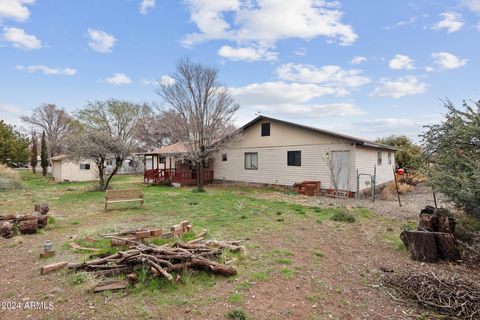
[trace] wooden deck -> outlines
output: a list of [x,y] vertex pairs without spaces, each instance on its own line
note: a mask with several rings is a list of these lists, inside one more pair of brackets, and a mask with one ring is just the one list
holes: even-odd
[[[194,170],[179,170],[175,169],[152,169],[144,171],[144,183],[159,184],[165,182],[178,183],[183,186],[184,185],[195,185],[197,180],[197,172]],[[213,183],[213,176],[214,178],[213,170],[204,169],[203,174],[203,179],[205,184]]]

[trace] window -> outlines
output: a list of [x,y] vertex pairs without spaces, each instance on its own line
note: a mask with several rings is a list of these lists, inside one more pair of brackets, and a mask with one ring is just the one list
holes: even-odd
[[222,155],[222,161],[227,161],[228,159],[227,154],[225,153],[223,154]]
[[112,166],[113,164],[113,160],[107,160],[106,165],[108,166]]
[[258,153],[245,153],[245,169],[250,170],[257,170],[258,168]]
[[262,123],[261,126],[261,136],[270,136],[270,123]]
[[90,170],[90,164],[81,163],[80,166],[80,170]]
[[392,163],[392,156],[391,152],[388,152],[388,164],[391,165]]
[[166,162],[166,157],[164,156],[159,156],[159,163],[163,163],[162,164]]
[[377,152],[377,163],[378,165],[382,165],[382,152],[378,151],[380,152]]
[[287,154],[287,165],[290,166],[301,166],[301,151],[288,151]]

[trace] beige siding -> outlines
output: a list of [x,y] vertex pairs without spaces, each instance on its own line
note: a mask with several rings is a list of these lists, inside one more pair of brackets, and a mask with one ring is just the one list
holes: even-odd
[[[395,165],[395,153],[390,150],[392,159],[391,164],[388,163],[388,150],[381,150],[359,147],[357,147],[356,158],[356,166],[358,169],[359,173],[364,173],[373,175],[375,166],[377,167],[376,174],[376,184],[378,185],[394,180],[393,169]],[[359,187],[360,190],[367,188],[365,181],[369,180],[369,177],[363,175],[360,180]],[[377,164],[377,152],[382,152],[382,164],[380,165]]]
[[[98,175],[96,166],[94,162],[89,160],[85,160],[77,162],[73,161],[59,160],[61,161],[53,161],[54,170],[53,171],[55,181],[59,182],[68,181],[92,181],[97,179]],[[80,163],[90,163],[90,170],[80,170]]]
[[[355,191],[355,149],[350,142],[339,138],[271,121],[271,135],[267,137],[261,137],[261,126],[260,121],[247,130],[241,138],[216,155],[214,163],[214,169],[215,179],[233,181],[271,184],[288,185],[307,180],[320,180],[324,189],[332,188],[331,177],[325,156],[326,152],[337,151],[350,151],[349,180],[350,190]],[[244,166],[244,152],[258,152],[258,170],[247,170]],[[287,165],[287,151],[301,151],[301,167],[296,167]],[[222,162],[222,156],[226,152],[228,160]]]

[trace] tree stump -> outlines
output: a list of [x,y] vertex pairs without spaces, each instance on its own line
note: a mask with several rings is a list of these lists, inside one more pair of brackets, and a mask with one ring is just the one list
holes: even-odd
[[45,215],[46,214],[49,212],[49,205],[45,203],[41,204],[35,204],[34,209],[34,211],[36,211],[40,213]]
[[36,233],[38,226],[38,220],[36,219],[30,219],[28,220],[24,220],[19,222],[18,226],[18,230],[23,234],[31,234]]
[[48,222],[48,216],[46,215],[44,215],[38,212],[34,212],[31,216],[33,220],[33,218],[37,219],[38,224],[38,228],[42,228],[46,226],[47,226]]
[[1,221],[0,224],[0,236],[6,238],[11,238],[13,235],[14,226],[12,222],[8,221]]
[[432,232],[422,231],[404,230],[400,235],[401,239],[409,251],[412,259],[417,261],[432,262],[438,262],[440,257],[439,256],[436,243],[435,238]]
[[411,230],[405,230],[400,234],[400,238],[408,249],[413,260],[427,262],[437,262],[441,259],[451,261],[456,261],[461,259],[459,250],[456,245],[455,239],[453,235],[449,233]]

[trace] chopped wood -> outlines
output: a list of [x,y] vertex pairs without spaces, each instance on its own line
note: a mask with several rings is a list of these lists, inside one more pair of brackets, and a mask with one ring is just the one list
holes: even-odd
[[[122,251],[112,255],[90,261],[68,265],[69,268],[78,271],[94,272],[96,274],[107,275],[109,271],[114,271],[118,273],[127,272],[131,272],[145,266],[152,275],[163,277],[170,281],[175,280],[171,273],[189,269],[198,270],[202,270],[213,273],[228,276],[234,275],[237,271],[234,266],[222,264],[216,261],[225,250],[239,251],[241,248],[237,245],[240,241],[217,241],[214,242],[194,244],[182,243],[179,242],[160,246],[138,243],[132,246],[132,248],[126,251]],[[135,281],[135,277],[131,274],[126,278],[133,278],[129,281]]]
[[195,244],[204,240],[204,237],[198,237],[198,238],[191,240],[186,243],[190,244]]
[[133,272],[134,273],[131,273],[127,275],[127,280],[130,282],[128,283],[134,284],[138,282],[138,278],[137,274]]
[[42,275],[61,269],[67,266],[68,264],[68,262],[61,262],[53,264],[52,264],[41,267],[41,271],[40,269]]
[[125,289],[127,285],[127,282],[123,281],[117,281],[113,282],[102,282],[98,284],[97,285],[94,290],[95,294],[96,293],[104,291],[111,291],[116,290]]
[[198,238],[203,237],[205,237],[208,233],[207,229],[204,229],[203,231],[198,234],[197,235]]
[[86,236],[84,239],[85,242],[90,243],[95,243],[97,240],[90,236]]
[[154,229],[150,229],[151,236],[153,237],[157,237],[161,235],[162,233],[162,229],[160,228],[156,228]]
[[138,231],[132,234],[136,237],[134,238],[136,238],[140,240],[151,237],[151,232],[150,230],[147,230],[143,231]]

